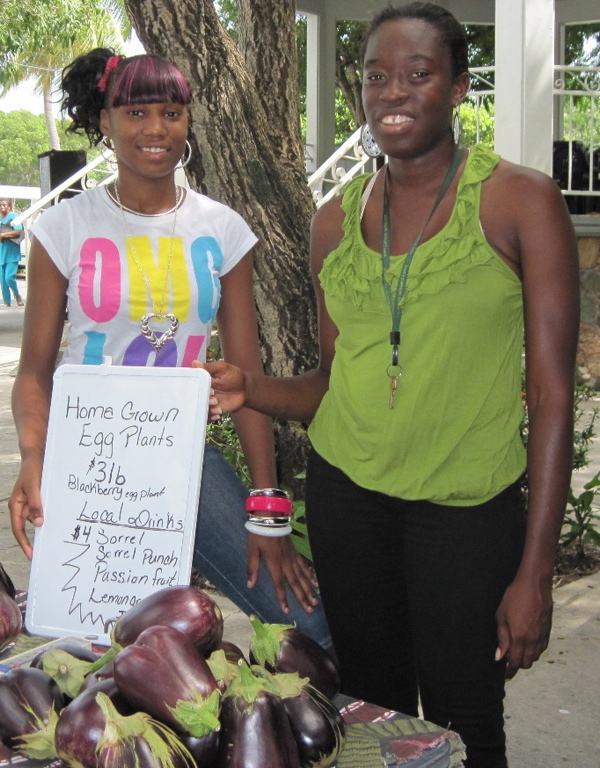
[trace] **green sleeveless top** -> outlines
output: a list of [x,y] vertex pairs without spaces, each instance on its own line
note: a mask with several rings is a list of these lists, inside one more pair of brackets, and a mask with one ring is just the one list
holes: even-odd
[[[348,184],[341,203],[345,214],[341,244],[327,256],[319,276],[328,312],[339,330],[328,390],[310,426],[308,435],[317,453],[363,487],[408,500],[422,499],[448,505],[477,505],[493,497],[518,478],[525,469],[525,451],[518,431],[522,416],[521,367],[523,337],[522,282],[488,244],[479,221],[481,185],[498,163],[499,156],[479,145],[471,149],[458,184],[457,197],[451,217],[444,229],[418,247],[410,268],[403,304],[400,357],[403,373],[398,383],[394,410],[389,410],[390,381],[385,372],[391,359],[391,315],[383,293],[381,255],[365,246],[360,225],[360,201],[368,175],[362,175]],[[387,274],[393,295],[405,256],[394,256]]]

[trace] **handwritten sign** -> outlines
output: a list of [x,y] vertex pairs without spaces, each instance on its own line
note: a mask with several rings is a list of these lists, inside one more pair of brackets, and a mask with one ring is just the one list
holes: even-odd
[[42,482],[42,495],[45,517],[44,525],[36,530],[25,625],[30,632],[52,637],[74,635],[107,644],[114,621],[147,594],[171,585],[189,583],[211,380],[205,370],[182,368],[113,367],[107,364],[100,366],[63,365],[55,373]]

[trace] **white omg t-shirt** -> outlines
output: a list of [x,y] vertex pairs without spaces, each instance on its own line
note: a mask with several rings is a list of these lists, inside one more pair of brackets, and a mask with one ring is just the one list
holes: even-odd
[[[230,271],[258,241],[241,216],[228,207],[189,189],[177,213],[176,229],[172,240],[174,214],[156,217],[145,217],[125,212],[126,228],[120,208],[109,198],[105,187],[97,187],[50,208],[40,216],[32,231],[62,274],[68,279],[68,316],[70,324],[68,342],[62,363],[99,364],[108,356],[113,364],[148,366],[190,366],[193,359],[205,360],[213,322],[219,306],[221,291],[220,277]],[[179,321],[177,333],[158,351],[141,332],[140,322],[143,315],[152,312],[173,313]],[[168,327],[168,320],[152,320],[150,326],[158,338]]]

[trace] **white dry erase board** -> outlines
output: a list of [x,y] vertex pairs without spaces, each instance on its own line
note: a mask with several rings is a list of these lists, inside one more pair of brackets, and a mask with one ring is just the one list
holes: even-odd
[[52,637],[75,635],[108,645],[113,622],[143,597],[168,585],[189,584],[210,392],[210,376],[203,369],[64,365],[55,372],[42,481],[42,499],[45,515],[43,527],[36,528],[25,624],[29,632]]

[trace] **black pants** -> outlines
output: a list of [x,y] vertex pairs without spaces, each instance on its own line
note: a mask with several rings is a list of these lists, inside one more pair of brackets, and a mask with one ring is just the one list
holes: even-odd
[[308,462],[306,508],[311,545],[322,599],[342,673],[343,693],[415,716],[420,698],[425,719],[458,732],[467,746],[467,768],[506,768],[503,710],[505,663],[493,660],[497,644],[495,612],[520,563],[524,543],[525,515],[517,482],[490,501],[474,507],[453,507],[418,501],[406,501],[363,489],[313,451]]

